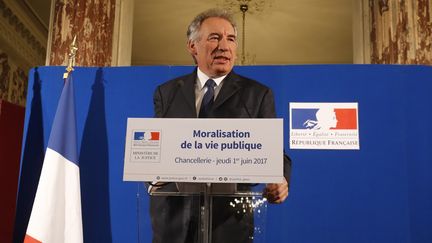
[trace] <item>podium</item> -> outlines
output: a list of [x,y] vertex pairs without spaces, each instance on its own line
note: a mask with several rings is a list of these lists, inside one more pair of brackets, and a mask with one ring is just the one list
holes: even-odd
[[235,119],[151,118],[128,118],[126,133],[124,168],[124,181],[153,181],[148,188],[151,197],[150,214],[154,242],[197,242],[201,243],[220,242],[259,242],[259,233],[266,222],[255,222],[255,215],[265,212],[266,200],[262,198],[263,187],[260,183],[278,183],[282,181],[284,168],[282,119]]
[[[159,239],[163,242],[169,241],[175,242],[173,239],[183,235],[188,241],[200,243],[237,242],[241,239],[241,242],[252,242],[256,243],[265,242],[265,233],[267,206],[267,200],[261,195],[264,188],[264,184],[243,184],[221,183],[166,183],[156,188],[147,184],[142,184],[145,190],[152,190],[147,192],[143,191],[137,194],[145,198],[149,194],[152,200],[159,202],[173,201],[184,203],[185,208],[173,207],[179,210],[186,210],[180,214],[192,222],[187,228],[187,233],[181,232],[176,236],[172,234],[170,226],[165,225],[164,229],[153,229],[154,234],[161,234]],[[173,215],[169,212],[152,212],[152,217],[165,217],[163,215]],[[185,202],[191,202],[191,211]],[[166,206],[163,210],[170,211],[172,208]],[[178,222],[175,218],[172,222]]]

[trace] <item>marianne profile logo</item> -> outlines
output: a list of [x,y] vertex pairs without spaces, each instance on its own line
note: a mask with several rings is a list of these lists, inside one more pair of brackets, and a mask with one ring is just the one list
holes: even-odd
[[295,149],[359,149],[358,116],[358,103],[290,103],[290,148]]
[[133,146],[138,147],[160,147],[161,136],[161,132],[160,131],[146,130],[141,130],[139,131],[133,131]]
[[345,129],[349,130],[353,130],[357,129],[357,108],[342,108],[324,107],[319,108],[300,108],[292,109],[292,128],[295,129],[325,130],[341,130]]
[[160,162],[161,144],[161,136],[162,132],[154,130],[132,130],[132,147],[130,153],[130,162]]
[[137,131],[139,132],[134,132],[134,140],[137,141],[141,140],[148,141],[158,141],[160,136],[160,132],[158,131]]

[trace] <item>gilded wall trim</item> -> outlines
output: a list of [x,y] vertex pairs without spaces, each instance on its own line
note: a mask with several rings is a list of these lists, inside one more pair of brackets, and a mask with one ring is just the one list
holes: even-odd
[[16,51],[20,52],[23,57],[32,59],[29,63],[35,63],[42,64],[46,54],[46,43],[42,44],[38,39],[12,10],[6,3],[4,0],[0,0],[0,18],[2,18],[0,22],[0,32],[2,33],[1,38],[8,42],[10,46],[17,46]]
[[7,53],[0,49],[0,99],[5,100],[10,102],[24,107],[26,103],[27,87],[28,82],[27,71],[24,70],[11,61]]
[[0,0],[0,91],[0,98],[18,105],[25,106],[26,102],[27,87],[28,79],[27,74],[30,68],[44,64],[46,53],[46,42],[47,38],[46,33],[33,23],[32,14],[28,9],[22,7],[17,1],[7,0]]

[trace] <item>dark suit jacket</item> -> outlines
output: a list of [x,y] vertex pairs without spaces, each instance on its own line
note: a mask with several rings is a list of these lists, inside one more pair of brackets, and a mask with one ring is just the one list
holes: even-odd
[[[275,118],[274,100],[272,92],[269,88],[255,81],[232,72],[223,80],[223,85],[210,111],[209,118]],[[151,196],[150,209],[153,231],[153,243],[182,243],[197,242],[197,233],[200,197],[171,197]],[[156,118],[197,118],[197,110],[195,104],[195,84],[197,76],[195,71],[191,74],[179,77],[158,86],[154,94],[154,106]],[[233,198],[219,197],[213,200],[213,220],[212,225],[213,229],[212,242],[217,243],[221,242],[226,243],[233,242],[237,243],[252,242],[250,238],[254,229],[252,213],[239,214],[228,204]],[[291,162],[288,157],[284,155],[284,175],[289,183]],[[170,183],[163,190],[175,190],[175,183]]]

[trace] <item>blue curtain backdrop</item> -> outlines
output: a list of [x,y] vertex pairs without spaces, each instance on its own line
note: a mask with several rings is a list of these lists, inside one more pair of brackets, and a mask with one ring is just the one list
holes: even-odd
[[[269,205],[267,216],[266,242],[323,242],[340,243],[387,242],[432,242],[432,94],[432,67],[420,66],[377,65],[302,65],[298,66],[246,66],[234,68],[238,73],[256,79],[272,88],[274,92],[278,117],[284,118],[285,150],[293,160],[292,178],[289,198],[283,205]],[[156,86],[167,80],[192,71],[194,67],[184,66],[153,66],[144,67],[76,68],[74,75],[81,176],[84,234],[85,242],[151,242],[150,224],[147,212],[138,211],[148,204],[147,197],[137,183],[122,181],[125,136],[127,117],[153,117],[153,92]],[[62,75],[65,67],[40,67],[31,70],[30,74],[24,135],[22,168],[15,235],[15,242],[19,242],[25,231],[36,186],[34,176],[40,173],[42,148],[46,148],[56,107],[63,84]],[[360,142],[360,150],[290,150],[288,145],[289,137],[289,102],[358,102]],[[143,215],[144,219],[140,223],[138,215]]]

